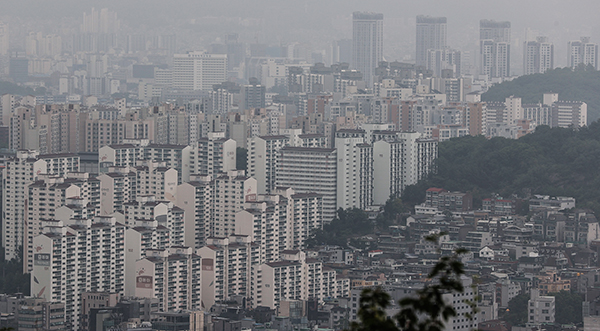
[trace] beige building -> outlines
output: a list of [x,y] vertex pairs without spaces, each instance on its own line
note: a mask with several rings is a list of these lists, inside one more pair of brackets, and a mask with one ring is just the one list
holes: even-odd
[[220,173],[236,169],[236,143],[234,140],[225,138],[225,132],[209,133],[207,138],[200,138],[197,143],[191,145],[189,164],[190,174],[201,175],[208,175],[214,178]]
[[61,222],[54,222],[44,229],[43,234],[36,236],[33,240],[35,252],[31,277],[31,292],[48,301],[65,302],[66,327],[70,329],[78,329],[81,317],[82,308],[81,303],[81,293],[94,290],[104,292],[121,293],[124,289],[124,280],[133,275],[127,275],[124,268],[125,254],[127,243],[125,239],[125,226],[117,221],[115,217],[97,217],[93,219],[78,220],[73,223],[66,225]]
[[136,283],[135,296],[141,298],[159,298],[159,309],[166,311],[195,310],[201,309],[201,275],[201,257],[195,254],[192,248],[180,246],[173,246],[163,250],[147,250],[145,257],[135,263],[136,271],[135,277]]
[[266,306],[272,308],[277,307],[281,301],[290,300],[306,300],[314,297],[320,301],[329,297],[349,297],[350,283],[348,279],[337,278],[335,271],[328,268],[323,268],[322,263],[312,259],[307,259],[305,252],[294,250],[281,251],[282,260],[254,266],[252,271],[255,282],[252,288],[252,296],[251,307]]

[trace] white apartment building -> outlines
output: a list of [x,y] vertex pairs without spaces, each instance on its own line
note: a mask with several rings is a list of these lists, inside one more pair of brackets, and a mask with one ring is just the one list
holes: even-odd
[[[214,132],[208,134],[208,138],[200,138],[196,143],[191,145],[192,148],[190,152],[189,163],[190,174],[201,175],[208,175],[214,178],[220,173],[236,169],[236,149],[237,145],[235,140],[225,138],[225,132]],[[184,177],[184,182],[189,179]]]
[[310,238],[311,234],[318,229],[322,229],[323,225],[323,196],[317,193],[301,193],[295,194],[292,188],[278,190],[274,193],[284,196],[292,202],[292,218],[291,229],[287,230],[285,234],[286,246],[289,249],[304,249],[306,240]]
[[539,104],[529,105],[525,104],[523,107],[523,115],[524,119],[530,120],[536,125],[550,125],[551,121],[551,107],[549,106]]
[[[171,247],[171,241],[170,236],[172,231],[155,219],[137,219],[129,228],[125,230],[125,237],[129,247],[125,254],[125,273],[133,276],[136,272],[136,262],[145,256],[147,251],[154,250],[163,250]],[[129,277],[125,279],[124,295],[128,297],[134,297],[136,290],[136,281],[135,277]]]
[[203,307],[209,308],[217,301],[223,301],[239,295],[248,298],[251,296],[251,273],[252,265],[256,264],[258,251],[256,245],[253,245],[249,236],[236,234],[225,237],[211,237],[206,239],[207,245],[197,250],[198,254],[202,257],[202,303]]
[[184,54],[173,54],[173,71],[172,76],[173,88],[181,90],[212,90],[213,85],[221,84],[227,80],[227,54],[208,54],[199,51],[195,51]]
[[276,182],[276,171],[281,149],[290,144],[290,140],[287,136],[282,135],[278,136],[264,136],[260,137],[256,136],[248,139],[248,175],[256,179],[258,184],[257,190],[258,194],[269,194],[275,188]]
[[543,73],[548,70],[554,69],[554,45],[548,41],[546,37],[537,37],[535,41],[526,41],[524,44],[524,53],[523,74],[527,75],[539,73]]
[[124,204],[125,225],[129,227],[135,227],[138,220],[156,220],[158,224],[170,230],[170,244],[173,246],[182,246],[184,243],[184,210],[176,206],[170,201],[160,201],[153,195],[141,195],[136,198],[136,201],[131,201]]
[[598,44],[591,43],[589,37],[583,37],[578,41],[572,41],[568,43],[567,56],[567,66],[575,68],[581,64],[586,65],[591,65],[597,69],[598,67]]
[[218,89],[210,92],[212,99],[212,112],[218,114],[226,114],[233,110],[233,101],[234,93],[230,92],[226,89]]
[[528,302],[528,316],[527,325],[539,325],[545,323],[554,323],[555,319],[555,309],[556,309],[554,296],[541,296],[539,293],[539,289],[531,289],[531,294],[530,299]]
[[282,260],[254,266],[252,272],[253,276],[251,306],[266,306],[272,309],[276,308],[282,300],[306,300],[314,297],[320,301],[328,297],[349,296],[349,280],[341,278],[337,278],[333,270],[322,267],[322,263],[312,259],[307,259],[305,252],[294,250],[282,251]]
[[551,111],[551,120],[550,127],[577,128],[587,126],[587,105],[585,102],[569,101],[557,101],[552,104]]
[[337,154],[335,149],[321,148],[293,147],[287,147],[281,148],[281,157],[276,172],[276,187],[292,188],[297,194],[316,193],[323,197],[322,207],[323,209],[323,222],[328,223],[336,217],[337,169]]
[[178,174],[178,184],[182,183],[184,178],[189,178],[189,171],[187,166],[189,165],[189,155],[191,151],[191,147],[186,145],[166,145],[150,143],[149,140],[131,140],[127,143],[118,145],[109,145],[101,147],[98,152],[99,158],[99,173],[106,173],[111,166],[124,167],[130,167],[137,166],[139,161],[152,161],[161,163],[164,162],[164,166],[177,170]]
[[366,140],[366,132],[363,130],[355,130],[345,129],[336,132],[335,141],[338,162],[337,167],[337,203],[336,208],[359,208],[363,209],[372,204],[373,190],[373,152],[372,145],[369,145]]
[[175,199],[178,182],[178,174],[176,169],[166,167],[164,162],[160,162],[146,161],[135,167],[131,168],[136,176],[136,196],[143,195],[151,195],[156,197],[161,200],[174,201]]
[[290,216],[287,201],[277,201],[280,196],[269,196],[273,201],[258,201],[245,204],[245,209],[235,214],[235,233],[249,236],[250,240],[258,246],[258,254],[256,263],[264,263],[279,260],[281,234],[280,219],[283,220],[283,224],[290,223]]
[[404,142],[396,137],[396,139],[391,139],[376,141],[373,145],[373,203],[376,205],[384,205],[390,197],[400,195],[404,187],[402,179],[403,167],[404,163],[402,157]]
[[129,171],[129,167],[110,167],[108,173],[101,174],[98,178],[100,181],[100,210],[99,215],[112,215],[117,212],[124,213],[124,204],[130,201],[135,201],[136,194],[135,185],[136,182],[135,173]]
[[235,221],[237,213],[245,208],[245,202],[256,201],[257,197],[257,183],[256,179],[245,176],[244,171],[238,170],[231,170],[218,176],[210,183],[214,185],[211,209],[215,211],[211,215],[209,234],[213,237],[225,237],[231,234],[235,233]]
[[17,257],[17,248],[23,244],[25,222],[28,208],[28,186],[37,179],[37,176],[43,173],[47,173],[47,161],[38,158],[38,152],[34,151],[17,151],[15,158],[8,160],[2,174],[3,179],[2,184],[2,208],[3,212],[2,227],[2,244],[5,250],[5,259],[9,260]]
[[211,207],[213,204],[213,193],[214,185],[211,185],[211,178],[208,176],[196,176],[191,181],[182,184],[177,187],[176,205],[180,208],[184,210],[184,246],[199,248],[206,244],[206,238],[210,237],[211,222],[213,213]]
[[125,226],[121,224],[113,217],[97,217],[93,219],[78,220],[68,225],[58,222],[44,229],[44,233],[34,238],[34,260],[31,278],[31,292],[48,301],[65,302],[66,306],[67,327],[74,330],[78,329],[82,309],[80,302],[82,292],[93,291],[120,293],[124,290],[124,281],[129,275],[125,274],[124,260],[126,247],[125,234]]
[[159,309],[166,311],[197,310],[201,309],[201,290],[202,284],[201,257],[194,253],[194,249],[187,247],[173,246],[163,250],[147,250],[144,258],[135,263],[136,272],[135,277],[136,283],[135,296],[141,298],[157,298],[159,302]]
[[24,273],[30,273],[33,267],[33,238],[41,233],[43,221],[55,219],[57,215],[55,213],[71,199],[80,199],[86,203],[86,217],[94,216],[97,208],[99,208],[99,180],[90,177],[88,173],[77,173],[73,172],[62,176],[40,174],[35,182],[28,186],[28,204],[26,212],[26,218],[23,242],[24,248],[23,265]]
[[[410,167],[416,164],[417,181],[414,182],[405,182],[405,186],[410,185],[416,184],[418,180],[425,178],[427,175],[435,170],[435,161],[438,156],[438,141],[434,139],[426,139],[422,138],[415,141],[417,149],[417,158],[406,162],[406,165]],[[405,142],[407,146],[410,144],[410,140],[406,139]]]

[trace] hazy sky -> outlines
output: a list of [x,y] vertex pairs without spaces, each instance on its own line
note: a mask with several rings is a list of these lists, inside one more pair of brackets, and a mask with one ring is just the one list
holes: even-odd
[[356,11],[372,11],[384,13],[385,56],[389,59],[410,60],[414,55],[415,15],[447,16],[448,20],[448,42],[450,46],[465,50],[477,49],[478,23],[480,19],[508,20],[512,22],[513,57],[520,55],[519,48],[526,35],[526,29],[530,29],[529,36],[546,35],[555,44],[557,65],[563,65],[567,40],[577,39],[581,36],[591,36],[593,42],[600,42],[600,21],[597,16],[600,11],[600,1],[596,0],[414,0],[407,1],[397,0],[236,0],[120,0],[100,1],[78,0],[0,0],[0,19],[14,21],[20,19],[17,24],[23,24],[58,21],[80,24],[83,11],[89,12],[91,8],[107,8],[116,11],[127,27],[133,31],[188,29],[190,43],[197,43],[192,38],[204,38],[199,44],[208,43],[229,32],[238,32],[243,41],[276,44],[284,44],[297,41],[311,44],[314,49],[324,48],[331,40],[351,37],[351,12]]

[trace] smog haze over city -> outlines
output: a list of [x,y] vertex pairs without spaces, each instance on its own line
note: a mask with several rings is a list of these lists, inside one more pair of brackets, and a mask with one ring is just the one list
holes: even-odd
[[600,321],[600,193],[600,0],[169,0],[0,0],[0,331],[213,331],[296,330],[367,331],[599,331]]

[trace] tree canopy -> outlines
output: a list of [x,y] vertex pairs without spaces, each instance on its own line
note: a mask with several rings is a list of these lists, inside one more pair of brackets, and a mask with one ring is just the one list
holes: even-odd
[[500,318],[514,326],[515,326],[527,323],[528,313],[528,302],[530,298],[529,293],[523,293],[514,297],[508,304],[508,308],[505,314]]
[[579,324],[583,322],[583,318],[582,309],[583,298],[581,294],[567,291],[564,290],[557,293],[549,293],[548,295],[555,297],[555,322],[561,324]]
[[555,196],[571,196],[576,198],[578,207],[593,209],[596,213],[600,212],[600,173],[596,170],[600,162],[600,124],[596,122],[577,130],[561,128],[538,127],[535,132],[517,139],[494,138],[488,139],[482,136],[466,136],[439,143],[439,155],[437,161],[437,172],[413,186],[406,187],[401,200],[411,205],[423,202],[426,189],[430,187],[440,187],[453,191],[471,192],[474,199],[474,206],[478,208],[482,198],[489,197],[491,193],[497,193],[504,197],[510,197],[514,194],[526,198],[531,194],[541,194]]
[[512,95],[522,98],[522,103],[538,103],[542,101],[543,93],[553,92],[558,93],[560,100],[577,101],[583,101],[587,103],[588,107],[588,120],[593,121],[600,118],[600,94],[596,91],[600,91],[600,72],[595,70],[592,66],[581,66],[574,69],[570,68],[558,68],[553,70],[549,70],[542,74],[537,74],[521,76],[511,81],[507,81],[493,86],[486,92],[482,96],[482,101],[503,101],[508,97]]
[[46,93],[46,88],[40,87],[34,90],[30,87],[26,87],[15,84],[5,81],[0,81],[0,95],[7,94],[22,95],[20,96],[31,95],[42,95]]
[[373,222],[369,219],[367,214],[362,210],[357,208],[347,209],[345,210],[341,208],[337,210],[337,217],[332,220],[329,224],[325,224],[322,230],[318,230],[314,232],[307,242],[308,247],[312,247],[323,244],[346,247],[349,239],[355,237],[373,233],[374,227]]

